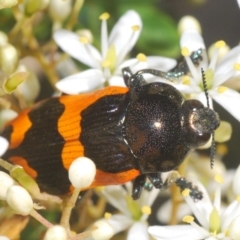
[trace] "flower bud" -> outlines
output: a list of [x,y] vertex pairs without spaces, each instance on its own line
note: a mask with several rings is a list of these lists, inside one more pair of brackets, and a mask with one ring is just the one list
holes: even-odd
[[25,65],[22,64],[18,66],[17,72],[25,72],[29,74],[22,83],[18,87],[17,92],[21,94],[27,102],[31,102],[35,100],[37,97],[40,91],[40,84],[38,79],[36,75],[33,71],[29,70],[28,69]]
[[0,31],[0,49],[1,47],[1,46],[5,45],[8,41],[8,37],[4,32]]
[[71,13],[72,7],[72,1],[70,0],[51,0],[49,4],[49,13],[53,21],[60,22],[64,21],[69,15]]
[[72,184],[75,188],[85,188],[89,186],[90,186],[94,179],[96,174],[96,167],[93,161],[86,157],[80,157],[73,161],[69,169],[69,178]]
[[0,171],[0,199],[2,200],[6,200],[6,197],[8,188],[15,184],[15,183],[14,179],[10,177],[7,173]]
[[95,223],[94,224],[95,227],[97,227],[97,229],[92,231],[91,235],[94,240],[105,240],[109,239],[114,235],[114,231],[110,224],[106,221],[104,220],[100,220]]
[[5,72],[9,74],[13,73],[15,70],[17,66],[18,62],[18,55],[17,51],[15,47],[8,43],[0,47],[0,68]]
[[22,4],[24,11],[24,12],[26,16],[30,16],[36,12],[40,10],[42,2],[42,0],[24,0],[23,5]]
[[45,235],[44,240],[67,240],[68,236],[67,235],[66,229],[59,225],[56,225],[48,229]]
[[4,236],[0,236],[0,240],[10,240],[8,237]]
[[0,136],[0,156],[2,156],[5,152],[7,149],[9,145],[8,141],[4,138]]
[[18,4],[18,0],[1,0],[0,3],[0,9],[6,8],[10,8]]
[[19,186],[10,186],[7,191],[6,200],[10,207],[17,213],[23,215],[29,215],[33,208],[33,202],[31,197],[29,194],[23,187]]
[[201,35],[201,26],[197,19],[191,16],[185,16],[181,18],[178,24],[178,30],[181,35],[185,30],[189,29],[193,29],[198,31]]
[[[2,126],[7,122],[8,122],[16,117],[17,117],[18,113],[11,109],[2,109],[0,112],[0,126]],[[0,144],[0,150],[2,147],[1,142]],[[1,152],[0,154],[1,156]]]

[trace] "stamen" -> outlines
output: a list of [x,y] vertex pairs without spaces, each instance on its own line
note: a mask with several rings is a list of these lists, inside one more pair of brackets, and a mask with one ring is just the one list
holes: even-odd
[[191,224],[194,220],[194,217],[188,215],[186,216],[182,219],[183,222]]
[[182,195],[185,197],[189,196],[190,194],[190,189],[185,189],[182,191]]
[[80,39],[79,39],[82,44],[84,44],[86,50],[88,54],[91,58],[94,63],[99,66],[100,63],[99,63],[93,55],[91,49],[90,51],[89,43],[88,39],[85,37],[80,37]]
[[130,28],[132,28],[133,32],[135,32],[139,30],[140,30],[140,26],[138,25],[134,25]]
[[108,60],[104,60],[101,65],[102,65],[103,68],[108,68],[110,66],[111,62]]
[[235,69],[233,70],[240,71],[240,63],[235,63],[233,67]]
[[131,44],[132,40],[137,32],[138,31],[140,30],[140,26],[138,25],[134,25],[131,27],[132,31],[132,32],[128,40],[127,42],[126,40],[126,45],[124,46],[122,50],[119,54],[119,56],[118,56],[116,65],[118,66],[123,60],[127,53],[129,49],[129,44],[130,42]]
[[240,196],[239,194],[236,198],[236,201],[240,202]]
[[141,53],[140,53],[135,57],[141,62],[146,62],[147,60],[147,58],[145,54]]
[[182,79],[182,84],[186,85],[190,85],[190,81],[191,82],[189,77],[188,76],[184,76]]
[[197,84],[198,82],[201,77],[198,72],[192,61],[190,57],[190,53],[187,47],[183,47],[181,52],[183,56],[184,56],[187,63],[189,69],[191,73],[193,78],[196,82]]
[[221,175],[217,174],[216,174],[214,178],[216,182],[217,182],[221,184],[223,183],[223,179]]
[[191,224],[191,226],[195,228],[195,229],[204,235],[204,238],[208,236],[209,236],[209,232],[204,228],[200,226],[196,223],[194,222],[194,218],[191,216],[188,215],[186,216],[181,220],[184,222]]
[[106,218],[107,220],[111,218],[112,214],[108,212],[105,212],[104,216],[105,220]]
[[216,48],[220,48],[225,47],[226,43],[224,42],[226,41],[220,40],[216,42],[215,45]]
[[205,215],[203,214],[202,213],[196,205],[196,204],[190,196],[189,193],[190,195],[190,189],[186,189],[182,191],[182,194],[186,202],[192,211],[195,215],[198,220],[201,224],[201,225],[205,227],[205,228],[208,227],[208,221]]
[[101,20],[108,20],[110,18],[110,14],[106,12],[104,13],[99,16],[100,21]]
[[142,213],[148,215],[152,214],[150,213],[152,212],[150,207],[148,206],[143,206],[141,209]]
[[83,37],[79,37],[81,38],[79,39],[81,43],[86,44],[90,43],[89,42],[87,38],[82,36]]
[[225,47],[226,43],[224,41],[220,40],[221,41],[217,41],[214,46],[215,46],[215,49],[212,55],[211,62],[210,60],[209,68],[213,69],[213,70],[215,69],[218,58],[220,52],[220,48],[221,48]]
[[209,216],[209,224],[210,224],[209,226],[210,232],[215,233],[215,234],[219,232],[221,227],[221,221],[219,213],[215,207],[214,207]]
[[228,90],[228,88],[224,86],[220,86],[217,88],[217,92],[221,94],[222,93],[223,93]]
[[106,56],[108,47],[108,34],[107,23],[107,19],[111,16],[107,13],[103,13],[99,18],[101,21],[102,19],[101,30],[101,49],[103,60]]

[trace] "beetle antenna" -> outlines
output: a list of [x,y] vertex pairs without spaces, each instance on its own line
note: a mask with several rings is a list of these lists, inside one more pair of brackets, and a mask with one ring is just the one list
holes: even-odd
[[[212,169],[214,165],[214,164],[215,148],[216,150],[215,145],[214,131],[213,129],[211,134],[212,136],[212,140],[210,152],[210,165]],[[207,107],[210,108],[209,99],[208,91],[207,90],[207,86],[205,73],[202,67],[201,69],[202,77],[203,87],[205,94],[207,102]]]
[[207,88],[206,78],[205,73],[202,67],[201,69],[202,77],[203,87],[207,102],[207,107],[210,108],[209,102],[209,98]]

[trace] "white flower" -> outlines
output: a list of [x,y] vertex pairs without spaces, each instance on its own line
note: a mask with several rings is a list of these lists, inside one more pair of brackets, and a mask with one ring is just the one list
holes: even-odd
[[108,186],[103,189],[101,193],[106,199],[110,204],[121,212],[118,214],[110,215],[106,214],[105,219],[112,227],[114,231],[114,234],[128,229],[128,234],[126,240],[149,240],[150,237],[147,231],[148,224],[147,221],[148,216],[151,214],[151,206],[155,200],[160,190],[153,188],[150,192],[146,190],[143,190],[140,198],[136,201],[133,200],[131,196],[132,187],[132,183],[128,182],[130,183],[125,184],[126,189],[119,185],[113,186]]
[[13,178],[11,176],[4,172],[0,171],[0,200],[6,200],[6,196],[8,188],[13,185],[15,184],[15,182]]
[[107,20],[109,17],[109,13],[104,13],[99,17],[102,21],[101,30],[101,53],[95,47],[90,44],[86,37],[80,37],[75,33],[65,30],[59,30],[55,32],[53,37],[58,45],[71,56],[88,66],[92,68],[65,78],[57,83],[56,86],[60,91],[70,94],[75,94],[92,90],[103,86],[106,81],[111,85],[116,85],[125,86],[121,73],[122,67],[130,67],[133,72],[135,72],[143,68],[157,68],[163,71],[167,71],[174,67],[176,63],[175,60],[161,57],[147,57],[143,54],[139,54],[137,58],[128,60],[124,62],[124,59],[135,44],[140,34],[142,27],[142,22],[140,17],[135,11],[130,10],[121,17],[112,30],[108,38],[107,24]]
[[[212,108],[212,99],[221,105],[231,114],[238,120],[240,121],[240,111],[236,111],[239,107],[240,103],[240,94],[236,91],[221,85],[225,82],[231,78],[240,75],[240,46],[238,46],[229,51],[223,58],[219,60],[220,51],[225,47],[225,43],[223,41],[219,41],[215,44],[214,51],[211,58],[211,62],[208,62],[206,51],[202,36],[194,29],[189,29],[182,34],[180,44],[182,49],[182,53],[185,59],[190,70],[191,75],[188,77],[186,76],[182,78],[183,84],[179,84],[176,86],[180,91],[184,93],[191,94],[191,98],[194,98],[199,100],[206,104],[206,99],[205,94],[203,88],[201,72],[201,67],[204,71],[206,76],[206,80],[208,91],[210,98],[210,105]],[[199,62],[199,66],[194,66],[194,65],[189,56],[190,52],[200,49],[204,49],[202,54],[203,60]]]
[[[215,179],[217,183],[216,189],[214,195],[214,199],[211,203],[210,198],[205,188],[199,183],[198,188],[202,191],[203,195],[203,199],[197,202],[192,199],[189,195],[189,190],[187,189],[183,191],[183,195],[187,203],[191,209],[194,215],[197,219],[200,225],[195,222],[193,217],[189,216],[185,216],[183,219],[184,222],[190,223],[190,225],[168,226],[155,226],[149,227],[148,231],[154,238],[158,240],[162,239],[181,240],[198,240],[203,239],[214,240],[218,240],[222,239],[227,240],[234,240],[239,239],[240,232],[239,228],[240,214],[240,195],[238,195],[234,201],[227,207],[223,210],[221,203],[221,184],[223,180],[220,175],[216,175]],[[238,168],[233,182],[233,186],[236,186],[240,180],[240,172]],[[234,192],[239,194],[239,190]]]

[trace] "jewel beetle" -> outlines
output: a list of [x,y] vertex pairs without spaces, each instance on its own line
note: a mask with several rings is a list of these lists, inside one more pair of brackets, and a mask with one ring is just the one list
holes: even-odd
[[217,113],[196,100],[185,100],[179,91],[170,84],[159,82],[146,83],[142,74],[148,73],[162,77],[163,72],[150,69],[142,70],[132,75],[130,68],[125,68],[122,73],[127,87],[117,87],[110,86],[100,90],[90,93],[71,96],[67,95],[51,98],[40,102],[21,113],[18,117],[7,124],[2,130],[1,135],[10,141],[9,148],[2,158],[12,163],[23,166],[26,172],[35,179],[41,190],[50,194],[60,195],[72,192],[72,187],[68,178],[68,169],[72,161],[81,156],[86,156],[93,160],[96,165],[97,171],[95,179],[90,187],[118,184],[122,184],[133,179],[133,198],[138,199],[147,177],[156,188],[163,188],[161,173],[175,169],[181,164],[191,149],[196,148],[206,143],[219,125],[220,120]]

